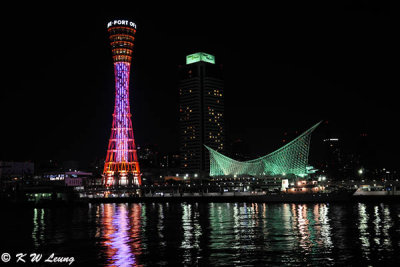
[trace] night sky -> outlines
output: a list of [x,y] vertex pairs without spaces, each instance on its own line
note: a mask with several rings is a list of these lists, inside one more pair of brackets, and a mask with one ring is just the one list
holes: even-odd
[[398,168],[396,153],[400,146],[397,129],[399,111],[394,82],[392,36],[397,34],[393,31],[390,7],[366,1],[362,4],[354,1],[315,3],[301,1],[293,4],[255,6],[242,4],[215,7],[212,3],[205,2],[173,8],[169,5],[142,7],[133,1],[125,2],[115,1],[95,6],[66,5],[12,4],[2,9],[2,59],[0,107],[1,117],[1,135],[0,160],[31,160],[44,159],[77,160],[87,163],[105,157],[112,120],[114,100],[114,77],[111,53],[105,24],[116,17],[136,22],[137,30],[131,76],[131,104],[136,144],[156,144],[161,153],[178,151],[178,65],[184,65],[187,54],[201,51],[215,55],[217,64],[223,64],[225,87],[225,112],[228,143],[239,138],[247,145],[251,155],[267,154],[280,146],[284,132],[303,131],[322,119],[329,122],[315,131],[312,144],[317,146],[329,131],[331,137],[340,137],[344,146],[354,144],[360,133],[368,133],[368,145],[376,156],[378,167]]

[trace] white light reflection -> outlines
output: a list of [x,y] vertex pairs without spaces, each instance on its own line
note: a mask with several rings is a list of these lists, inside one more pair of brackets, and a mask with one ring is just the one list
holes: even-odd
[[325,204],[321,204],[317,205],[318,206],[319,214],[319,218],[321,226],[321,236],[320,238],[322,242],[322,245],[330,249],[333,245],[331,237],[331,228],[329,222],[330,220],[328,216],[329,207]]
[[199,223],[199,212],[193,209],[193,204],[181,204],[182,210],[183,208],[182,217],[183,239],[180,247],[184,250],[183,255],[183,264],[193,264],[192,250],[196,250],[198,254],[201,251],[200,246],[200,238],[202,234],[201,227]]
[[159,239],[164,241],[160,241],[160,245],[163,249],[166,245],[166,241],[164,239],[164,233],[163,235],[164,227],[164,211],[163,206],[160,202],[158,205],[158,212],[159,210],[158,218],[158,222],[157,227]]
[[[238,249],[240,246],[239,247],[240,237],[240,212],[239,208],[238,203],[235,203],[233,209],[233,230],[234,234],[235,244],[230,244],[232,245],[234,249]],[[221,218],[219,218],[220,223],[221,222]]]
[[394,225],[390,216],[390,211],[388,207],[383,204],[379,205],[381,206],[375,206],[374,209],[374,219],[373,221],[375,234],[374,232],[374,239],[373,239],[376,245],[383,248],[388,249],[390,250],[392,245],[391,237],[389,233],[390,228]]
[[292,213],[294,217],[294,221],[298,224],[294,226],[298,231],[299,241],[299,245],[304,251],[312,253],[322,252],[326,253],[326,249],[321,251],[322,248],[329,249],[333,248],[332,233],[332,228],[330,225],[330,220],[328,214],[329,210],[329,206],[325,204],[315,204],[313,205],[309,204],[307,205],[303,204],[297,205],[297,211],[294,204],[292,204]]
[[374,226],[375,234],[374,242],[378,245],[380,245],[380,238],[379,238],[381,234],[380,224],[381,220],[379,212],[379,208],[380,207],[376,206],[374,208],[374,218],[373,222]]
[[309,222],[307,218],[307,206],[305,205],[298,205],[297,214],[297,227],[299,231],[300,235],[300,246],[305,250],[309,250],[311,245],[310,242],[310,233],[308,229],[308,226]]
[[370,246],[369,237],[370,235],[368,231],[368,223],[369,217],[366,211],[366,205],[362,203],[358,203],[359,219],[359,223],[358,227],[360,232],[360,239],[362,247],[361,248],[363,252],[363,254],[368,260],[369,258]]
[[389,233],[389,229],[393,226],[393,222],[390,215],[390,211],[388,207],[387,206],[383,208],[383,233],[384,239],[383,243],[384,247],[391,247],[392,245],[391,241],[391,237]]

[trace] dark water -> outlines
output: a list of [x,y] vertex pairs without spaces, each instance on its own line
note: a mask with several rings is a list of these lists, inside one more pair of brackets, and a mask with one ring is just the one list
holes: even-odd
[[[15,264],[15,253],[42,253],[44,258],[53,253],[61,257],[74,257],[75,262],[70,266],[122,266],[141,265],[145,266],[164,265],[180,266],[249,265],[275,265],[316,266],[347,265],[368,266],[395,265],[400,259],[400,204],[301,204],[193,203],[172,204],[165,203],[157,204],[99,204],[86,207],[70,208],[3,209],[1,220],[1,253],[8,252],[12,257],[7,266]],[[51,266],[42,262],[42,266]]]

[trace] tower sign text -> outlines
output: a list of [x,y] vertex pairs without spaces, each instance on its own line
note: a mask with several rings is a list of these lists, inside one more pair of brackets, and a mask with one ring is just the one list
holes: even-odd
[[108,28],[112,26],[119,25],[124,26],[128,26],[132,27],[136,29],[136,24],[133,22],[131,22],[127,20],[115,20],[108,22],[107,27]]

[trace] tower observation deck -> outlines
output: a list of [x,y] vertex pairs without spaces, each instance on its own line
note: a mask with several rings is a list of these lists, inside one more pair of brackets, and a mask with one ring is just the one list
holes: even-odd
[[103,185],[108,186],[141,185],[141,178],[135,142],[134,139],[129,100],[129,78],[136,28],[136,24],[127,20],[112,20],[107,25],[111,46],[114,65],[115,83],[115,102],[111,132],[103,174]]

